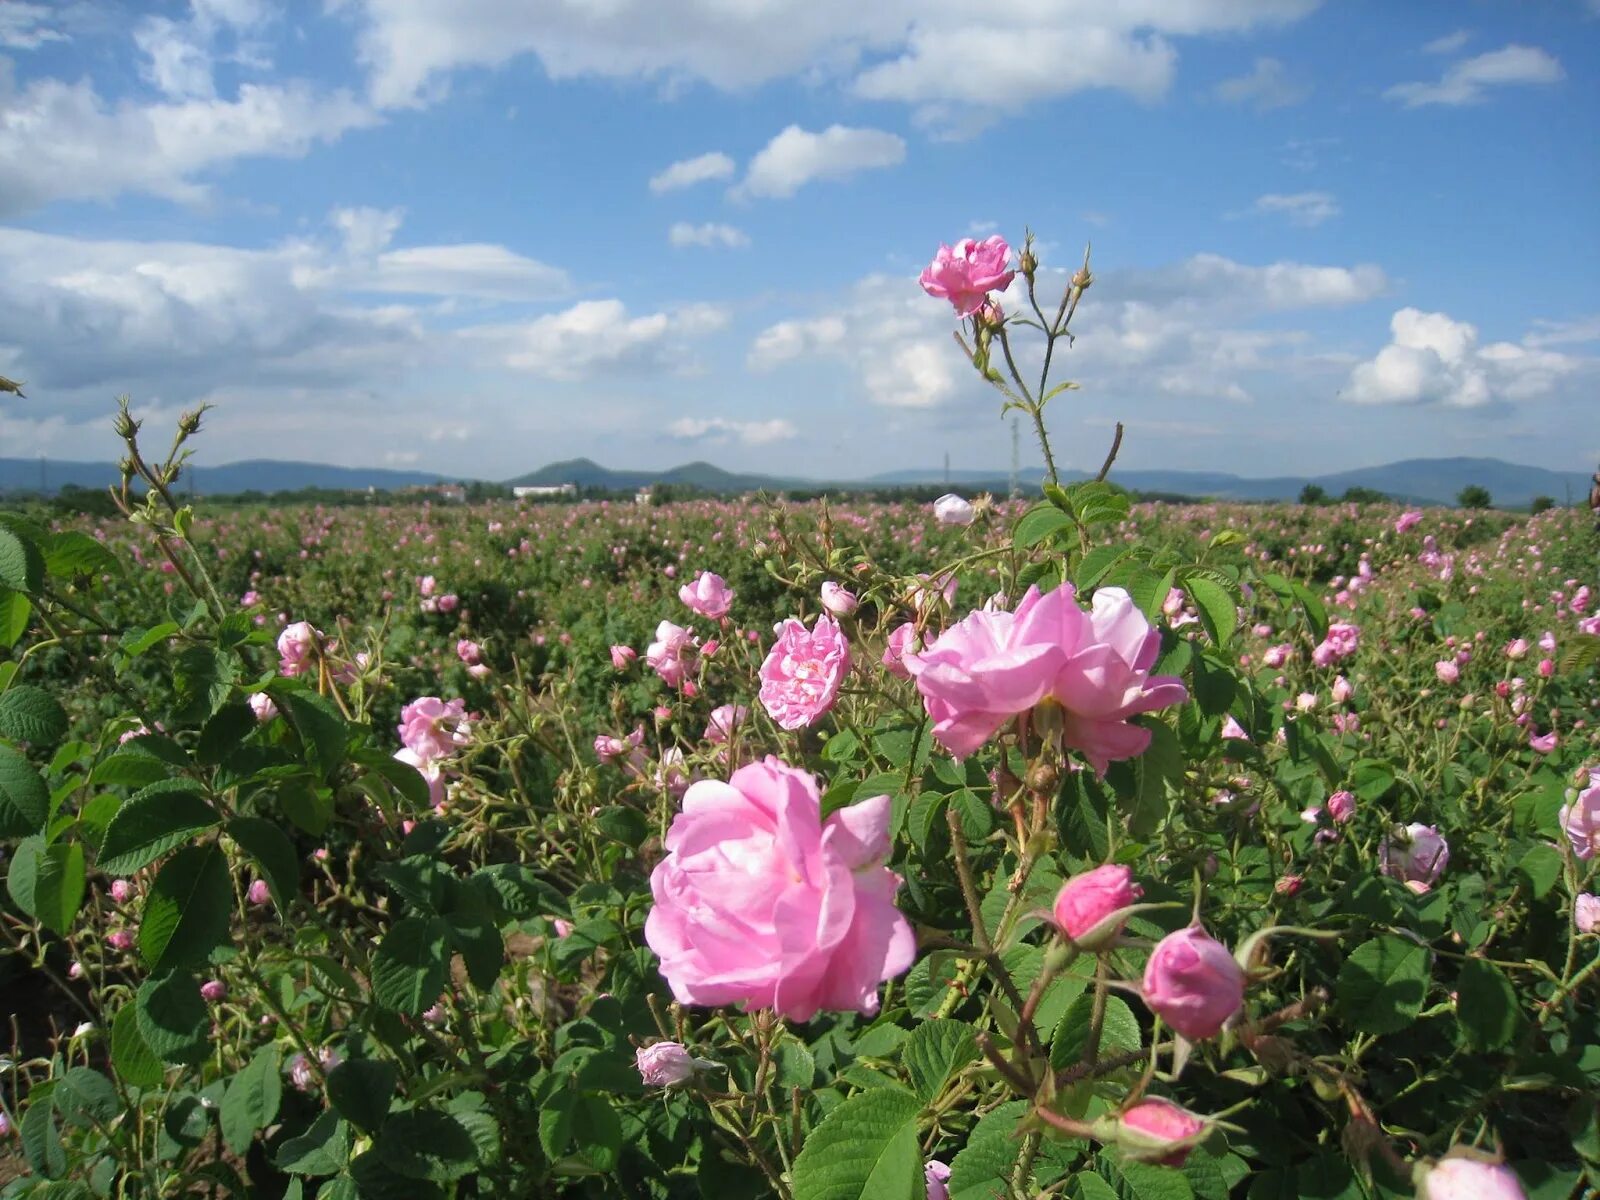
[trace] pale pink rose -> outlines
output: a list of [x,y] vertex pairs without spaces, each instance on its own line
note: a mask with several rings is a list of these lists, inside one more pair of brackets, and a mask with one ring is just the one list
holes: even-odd
[[472,640],[463,638],[458,640],[456,647],[456,653],[459,660],[466,666],[472,666],[481,664],[482,658],[480,646]]
[[1544,658],[1539,661],[1536,667],[1538,675],[1542,678],[1549,678],[1553,676],[1555,672],[1555,666],[1554,661],[1548,658]]
[[247,703],[258,722],[263,722],[270,720],[278,714],[278,710],[271,696],[263,692],[250,693],[247,699]]
[[406,746],[391,756],[396,760],[411,766],[421,774],[428,787],[430,805],[436,809],[444,804],[446,797],[441,760],[421,755]]
[[1154,1162],[1171,1167],[1181,1167],[1198,1137],[1206,1128],[1205,1120],[1165,1099],[1147,1096],[1120,1113],[1118,1144],[1125,1156],[1137,1161]]
[[270,902],[271,898],[270,889],[266,881],[258,879],[252,882],[247,892],[248,902],[253,905],[262,906]]
[[219,980],[212,979],[202,984],[199,990],[203,999],[209,1003],[219,1003],[226,997],[227,993],[226,985]]
[[696,1063],[685,1047],[675,1042],[666,1041],[639,1048],[636,1052],[636,1066],[644,1083],[651,1087],[671,1087],[688,1081],[695,1075]]
[[1247,742],[1251,741],[1248,733],[1232,715],[1225,715],[1220,731],[1220,736],[1226,739],[1238,740]]
[[886,648],[881,658],[881,663],[889,673],[903,679],[911,679],[911,673],[903,662],[904,655],[909,651],[913,651],[917,640],[915,624],[908,621],[896,627],[888,636]]
[[948,1181],[952,1172],[949,1166],[938,1160],[930,1160],[925,1165],[924,1177],[926,1196],[926,1200],[949,1200]]
[[106,942],[111,949],[118,951],[125,951],[131,948],[135,942],[132,932],[127,930],[114,930],[107,935]]
[[1275,669],[1281,668],[1293,654],[1293,646],[1287,642],[1269,647],[1262,655],[1262,661],[1265,666]]
[[749,716],[749,709],[743,705],[731,704],[724,704],[713,710],[703,734],[704,739],[714,744],[724,744],[730,741],[738,729],[742,726]]
[[459,607],[459,598],[454,592],[437,597],[436,608],[439,613],[446,614],[454,612]]
[[126,880],[119,879],[112,882],[110,889],[113,901],[119,905],[127,902],[134,894],[133,885]]
[[1580,933],[1593,933],[1600,932],[1600,896],[1588,893],[1581,893],[1574,900],[1574,923]]
[[1403,534],[1422,521],[1424,514],[1420,511],[1406,511],[1395,521],[1394,528],[1396,534]]
[[1341,824],[1350,820],[1354,815],[1357,802],[1353,793],[1345,790],[1340,790],[1332,793],[1327,799],[1327,810],[1330,817],[1335,823]]
[[972,524],[975,518],[975,510],[971,503],[955,494],[945,494],[937,499],[933,506],[936,519],[942,524],[966,526]]
[[654,639],[646,649],[646,661],[668,687],[678,688],[684,684],[696,654],[696,645],[690,630],[664,620],[658,626]]
[[1312,657],[1314,664],[1320,667],[1330,666],[1354,653],[1359,646],[1360,628],[1352,624],[1337,622],[1331,624],[1323,641],[1313,650]]
[[397,732],[404,746],[422,761],[441,761],[454,755],[457,749],[470,741],[470,724],[467,720],[464,701],[458,698],[446,702],[438,697],[424,696],[403,707]]
[[1416,1200],[1526,1200],[1525,1192],[1515,1174],[1508,1167],[1461,1156],[1444,1158],[1427,1171],[1418,1186]]
[[420,597],[425,598],[432,597],[437,587],[436,578],[430,575],[421,578],[418,582],[418,590]]
[[610,650],[610,656],[613,667],[618,671],[627,669],[637,658],[637,652],[627,645],[611,645]]
[[833,581],[826,581],[821,585],[820,596],[822,606],[830,613],[838,617],[850,616],[858,609],[859,601],[855,594]]
[[1344,675],[1338,675],[1330,689],[1331,697],[1335,703],[1343,704],[1349,701],[1354,695],[1354,688]]
[[280,674],[291,677],[300,675],[314,664],[316,652],[322,635],[307,622],[301,621],[287,626],[280,634],[277,640],[277,647],[280,657]]
[[1588,860],[1600,849],[1600,769],[1591,774],[1591,786],[1579,792],[1573,801],[1559,809],[1558,821],[1572,846],[1574,853],[1579,859]]
[[564,939],[570,936],[574,930],[574,926],[572,922],[563,918],[558,917],[551,920],[552,927],[558,939]]
[[1383,874],[1400,881],[1419,894],[1430,889],[1444,871],[1449,859],[1449,842],[1433,827],[1418,822],[1396,829],[1380,843],[1380,869]]
[[1439,682],[1448,685],[1458,682],[1460,672],[1457,662],[1453,660],[1441,660],[1435,663],[1435,673]]
[[1559,744],[1559,735],[1554,729],[1543,735],[1535,735],[1530,728],[1528,742],[1529,748],[1540,754],[1548,754],[1553,752]]
[[1142,888],[1135,882],[1130,868],[1120,864],[1106,864],[1075,876],[1064,883],[1055,900],[1052,911],[1056,925],[1074,942],[1091,951],[1106,948],[1120,931],[1123,922],[1111,920],[1119,913],[1136,903],[1143,894]]
[[1531,648],[1527,638],[1518,638],[1507,644],[1504,651],[1506,657],[1514,661],[1524,659],[1528,654]]
[[679,600],[697,614],[713,620],[719,619],[727,614],[731,608],[735,595],[720,575],[707,571],[702,571],[690,582],[679,588]]
[[1242,1009],[1246,976],[1228,949],[1196,925],[1166,935],[1158,944],[1148,960],[1142,985],[1145,1004],[1176,1032],[1195,1042],[1218,1034],[1228,1020]]
[[941,245],[932,262],[922,271],[919,281],[924,291],[931,296],[948,300],[959,316],[968,317],[983,306],[989,292],[1005,290],[1016,273],[1008,266],[1012,250],[1002,236],[993,235],[979,243],[969,238],[960,240],[953,246]]
[[809,1021],[818,1011],[878,1011],[878,984],[909,969],[915,957],[915,934],[894,903],[899,877],[882,865],[890,852],[888,796],[872,797],[822,817],[816,778],[770,757],[737,769],[727,783],[703,779],[690,787],[665,840],[667,854],[650,876],[654,902],[644,934],[677,1001],[685,1004],[773,1009],[790,1020]]
[[1538,640],[1538,644],[1542,650],[1548,653],[1553,653],[1557,645],[1557,641],[1552,631],[1547,631],[1543,632]]
[[292,1085],[298,1090],[304,1092],[309,1091],[314,1087],[315,1077],[309,1062],[302,1053],[296,1053],[289,1059],[287,1064]]
[[760,667],[759,699],[770,716],[782,729],[791,730],[811,725],[832,708],[851,661],[848,640],[832,617],[821,615],[810,630],[793,617],[774,627],[779,639]]

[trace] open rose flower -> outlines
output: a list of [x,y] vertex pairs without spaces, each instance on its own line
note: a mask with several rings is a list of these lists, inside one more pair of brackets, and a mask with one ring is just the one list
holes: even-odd
[[647,646],[646,661],[668,687],[681,688],[686,681],[696,653],[695,641],[690,631],[666,620],[659,622],[654,641]]
[[969,238],[960,240],[953,246],[941,244],[935,258],[921,274],[919,281],[924,291],[932,297],[949,300],[959,316],[968,317],[983,306],[989,292],[1004,290],[1011,282],[1016,272],[1008,266],[1012,250],[1002,236],[992,235],[981,243]]
[[398,733],[403,745],[421,760],[435,762],[449,758],[470,741],[470,725],[466,717],[465,702],[457,697],[447,702],[437,697],[424,696],[406,705],[402,710]]
[[322,634],[307,622],[301,621],[287,626],[280,634],[277,640],[277,647],[280,657],[280,674],[291,677],[300,675],[315,663],[315,656]]
[[713,620],[720,619],[730,611],[735,595],[720,575],[707,571],[701,571],[691,582],[681,586],[678,593],[681,601],[695,613]]
[[790,617],[774,628],[779,638],[760,668],[759,700],[770,716],[783,729],[792,730],[811,725],[832,708],[851,661],[848,640],[831,616],[819,616],[810,631],[798,620]]
[[872,797],[822,817],[816,778],[770,757],[736,770],[727,783],[705,779],[690,786],[665,840],[667,854],[650,876],[654,905],[646,921],[645,936],[677,1001],[685,1004],[773,1009],[790,1020],[807,1021],[820,1011],[878,1011],[878,984],[909,969],[915,957],[915,936],[893,901],[900,879],[883,864],[890,852],[888,796]]
[[1575,800],[1559,809],[1558,820],[1572,847],[1574,853],[1579,859],[1588,860],[1600,849],[1600,767],[1590,769],[1590,786],[1577,794]]
[[1465,1155],[1452,1154],[1426,1169],[1417,1187],[1417,1200],[1525,1200],[1525,1193],[1516,1175],[1506,1166],[1482,1161]]
[[1379,851],[1381,873],[1404,883],[1413,892],[1420,894],[1429,890],[1445,869],[1450,853],[1447,840],[1433,827],[1418,822],[1398,829],[1382,840]]

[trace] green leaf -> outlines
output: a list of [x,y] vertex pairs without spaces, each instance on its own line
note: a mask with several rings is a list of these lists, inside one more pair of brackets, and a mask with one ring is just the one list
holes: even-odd
[[1553,846],[1541,843],[1533,846],[1518,862],[1516,870],[1527,882],[1534,897],[1541,899],[1548,894],[1560,876],[1563,866],[1562,854]]
[[35,1100],[29,1104],[20,1124],[20,1138],[26,1159],[35,1171],[46,1178],[57,1178],[65,1174],[67,1167],[65,1151],[62,1144],[53,1106],[49,1102]]
[[1509,981],[1498,967],[1480,958],[1468,958],[1463,964],[1456,983],[1458,1020],[1460,1029],[1469,1048],[1479,1051],[1498,1050],[1510,1044],[1519,1032],[1521,1020],[1517,994]]
[[1014,545],[1020,549],[1031,548],[1059,534],[1076,528],[1074,519],[1052,504],[1042,503],[1027,511],[1018,521],[1013,534]]
[[[1057,1070],[1066,1069],[1081,1061],[1089,1041],[1093,1009],[1093,993],[1087,993],[1075,998],[1064,1013],[1054,1033],[1051,1048],[1051,1066]],[[1100,1058],[1139,1049],[1142,1043],[1142,1034],[1138,1021],[1127,1004],[1117,996],[1107,996],[1097,1053]]]
[[111,1054],[113,1067],[119,1077],[128,1085],[141,1088],[153,1088],[160,1085],[164,1072],[161,1060],[147,1042],[141,1029],[137,1004],[130,1005],[124,1004],[118,1010],[111,1027]]
[[500,911],[507,917],[522,918],[547,915],[569,917],[571,913],[568,897],[552,884],[539,878],[531,867],[517,863],[489,865],[476,871],[471,878],[489,889],[497,900]]
[[287,912],[290,902],[298,895],[300,864],[294,846],[280,828],[269,820],[257,817],[238,817],[228,822],[224,831],[255,863],[267,883],[274,902],[280,913]]
[[26,631],[32,608],[31,602],[22,593],[0,586],[0,649],[9,649],[16,645]]
[[988,1200],[1009,1194],[1009,1180],[1020,1151],[1020,1142],[1015,1135],[1017,1125],[1030,1106],[1024,1101],[1008,1101],[985,1113],[968,1136],[964,1147],[950,1162],[951,1173],[947,1186],[951,1200]]
[[439,917],[407,917],[397,922],[385,936],[374,958],[372,972],[373,993],[379,1004],[394,1011],[415,1016],[420,1015],[439,1000],[447,981],[449,960],[449,925]]
[[235,906],[226,858],[216,842],[182,848],[159,869],[145,904],[139,932],[140,950],[147,964],[157,971],[203,962],[216,947],[228,939]]
[[255,729],[258,722],[248,705],[241,703],[229,703],[216,711],[203,726],[196,751],[196,761],[204,765],[215,765],[220,763]]
[[68,579],[81,575],[98,575],[122,571],[121,563],[105,545],[95,538],[79,531],[71,530],[50,534],[44,548],[44,562],[49,574],[58,578]]
[[220,821],[219,815],[206,799],[200,786],[192,780],[175,778],[161,780],[142,789],[122,805],[109,823],[99,850],[96,867],[107,874],[121,876],[131,875]]
[[284,780],[276,790],[277,798],[285,816],[297,827],[314,837],[322,837],[331,822],[334,810],[333,796],[329,789],[318,786],[313,779],[296,777]]
[[1073,576],[1076,589],[1081,593],[1090,593],[1125,559],[1134,552],[1125,545],[1112,543],[1094,547],[1079,563]]
[[16,592],[37,594],[42,587],[45,568],[44,560],[37,545],[31,538],[18,535],[16,523],[0,524],[0,585]]
[[43,779],[27,760],[8,746],[0,745],[0,837],[9,838],[24,837],[41,829],[49,816],[49,791]]
[[145,753],[120,751],[101,760],[90,772],[89,781],[92,786],[127,786],[141,788],[169,777],[167,764]]
[[31,685],[15,686],[0,694],[0,736],[42,747],[53,745],[65,735],[68,726],[67,717],[60,705],[47,691]]
[[913,1089],[925,1104],[933,1101],[950,1079],[980,1056],[972,1027],[962,1022],[946,1019],[937,1019],[924,1022],[916,1027],[903,1048],[902,1061],[909,1074]]
[[176,655],[172,665],[172,689],[176,703],[175,714],[178,720],[187,723],[206,722],[232,695],[232,686],[238,675],[238,660],[234,655],[220,651],[210,646],[190,645]]
[[99,1072],[87,1067],[75,1067],[65,1072],[57,1082],[51,1097],[57,1111],[65,1121],[80,1128],[108,1127],[122,1111],[122,1103],[111,1081]]
[[894,1087],[879,1088],[848,1098],[831,1111],[812,1132],[794,1163],[793,1200],[921,1200],[925,1194],[923,1163],[917,1136],[917,1119],[923,1104],[915,1095]]
[[327,1091],[330,1104],[350,1123],[365,1132],[370,1133],[381,1127],[388,1115],[398,1076],[397,1067],[387,1060],[351,1058],[341,1062],[328,1074]]
[[1178,1170],[1130,1161],[1113,1161],[1107,1156],[1100,1156],[1097,1163],[1100,1173],[1111,1182],[1121,1200],[1194,1200],[1194,1192],[1187,1178]]
[[82,844],[77,842],[46,845],[41,837],[33,836],[24,840],[16,847],[7,878],[8,892],[20,909],[53,931],[64,936],[70,931],[84,896],[86,883],[85,857]]
[[282,1170],[292,1174],[314,1176],[331,1175],[342,1169],[349,1162],[350,1138],[348,1125],[331,1110],[322,1113],[305,1132],[282,1143],[275,1156],[275,1163]]
[[277,1116],[282,1096],[281,1055],[276,1045],[267,1045],[258,1050],[249,1063],[230,1080],[219,1109],[220,1126],[223,1138],[230,1150],[241,1157],[247,1153],[258,1131],[265,1129]]
[[119,641],[119,648],[124,655],[130,659],[139,657],[180,631],[180,626],[173,622],[165,622],[146,629],[129,629]]
[[351,734],[351,728],[330,700],[303,688],[275,682],[266,689],[274,698],[305,744],[311,749],[325,779],[347,760],[346,750]]
[[1184,576],[1182,586],[1197,609],[1208,634],[1217,646],[1224,647],[1232,638],[1237,626],[1237,609],[1234,597],[1228,590],[1214,580],[1198,575]]
[[[472,1171],[478,1163],[478,1148],[468,1130],[448,1113],[425,1108],[394,1113],[385,1124],[377,1140],[376,1149],[384,1165],[396,1173],[411,1179],[425,1179],[441,1183],[458,1179]],[[616,1143],[609,1151],[612,1164],[620,1147],[620,1129],[618,1125]],[[575,1119],[571,1128],[576,1132],[579,1122]],[[586,1102],[592,1103],[599,1098],[585,1097]],[[586,1148],[580,1141],[579,1152]]]
[[1420,1011],[1426,994],[1430,968],[1430,953],[1426,947],[1404,938],[1384,935],[1363,943],[1342,963],[1337,986],[1338,1005],[1345,1020],[1357,1030],[1372,1034],[1394,1033],[1409,1026]]
[[138,989],[135,1002],[140,1037],[150,1052],[162,1062],[191,1065],[202,1061],[209,1051],[210,1017],[195,977],[187,972],[176,971],[145,981]]
[[1146,724],[1152,735],[1148,749],[1134,760],[1133,769],[1136,783],[1128,813],[1128,830],[1137,839],[1150,839],[1170,810],[1173,800],[1180,790],[1186,765],[1181,745],[1172,729],[1159,721],[1149,720]]

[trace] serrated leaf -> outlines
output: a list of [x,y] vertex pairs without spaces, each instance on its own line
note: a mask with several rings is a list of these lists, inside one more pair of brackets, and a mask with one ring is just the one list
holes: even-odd
[[917,1138],[917,1119],[923,1104],[915,1095],[895,1087],[879,1088],[848,1098],[831,1111],[811,1133],[794,1163],[793,1200],[921,1200],[925,1194],[923,1163]]
[[51,1097],[57,1111],[65,1121],[80,1128],[108,1128],[122,1111],[122,1103],[111,1081],[98,1071],[85,1067],[75,1067],[68,1070],[58,1079]]
[[1408,939],[1392,936],[1381,936],[1363,943],[1346,958],[1340,969],[1337,988],[1338,1006],[1345,1021],[1359,1031],[1372,1034],[1394,1033],[1407,1027],[1420,1011],[1426,995],[1430,966],[1430,954],[1427,948]]
[[42,587],[45,570],[44,560],[38,547],[30,536],[19,536],[14,525],[0,525],[0,585],[14,591],[36,595]]
[[478,1154],[477,1146],[467,1129],[450,1114],[431,1109],[414,1109],[394,1113],[384,1125],[375,1146],[386,1168],[411,1179],[425,1179],[440,1183],[458,1179],[472,1171],[477,1164]]
[[144,906],[139,932],[139,946],[146,963],[157,971],[200,963],[219,945],[228,940],[235,904],[226,859],[218,844],[213,843],[182,848],[159,869]]
[[242,1156],[247,1153],[258,1131],[263,1130],[277,1118],[282,1096],[281,1053],[275,1045],[267,1045],[258,1050],[249,1063],[230,1079],[219,1110],[220,1127],[225,1142],[234,1153]]
[[197,834],[218,825],[221,817],[206,799],[200,786],[189,779],[164,779],[143,788],[119,808],[107,827],[97,858],[97,868],[110,875],[131,875],[175,848],[188,842]]
[[48,1179],[59,1178],[67,1169],[66,1157],[53,1107],[49,1102],[36,1101],[29,1104],[22,1118],[19,1133],[25,1157],[34,1171]]
[[95,538],[76,530],[69,530],[51,534],[47,539],[43,551],[46,569],[50,575],[60,578],[70,578],[81,575],[99,575],[113,572],[120,573],[122,569],[120,561],[105,545]]
[[348,1125],[331,1110],[322,1113],[304,1133],[283,1142],[276,1151],[275,1162],[280,1169],[292,1174],[313,1176],[332,1175],[349,1163],[350,1138]]
[[1051,503],[1041,503],[1028,511],[1018,521],[1013,533],[1013,544],[1020,549],[1028,549],[1062,533],[1074,530],[1076,526],[1073,518]]
[[387,1060],[351,1058],[341,1062],[328,1074],[327,1089],[330,1104],[351,1124],[368,1133],[376,1131],[388,1115],[398,1075],[396,1066]]
[[8,588],[0,587],[0,649],[9,649],[16,645],[26,631],[33,607],[26,595]]
[[948,1019],[936,1019],[921,1023],[913,1031],[902,1050],[902,1063],[906,1067],[913,1089],[925,1104],[933,1101],[948,1081],[980,1056],[973,1029],[966,1023]]
[[20,685],[0,693],[0,736],[42,747],[52,746],[66,734],[68,724],[66,714],[54,697],[42,689],[31,685]]
[[24,837],[41,829],[49,815],[49,792],[44,780],[28,761],[9,746],[0,745],[0,837],[9,838]]
[[51,930],[64,936],[70,931],[84,896],[86,884],[85,856],[82,844],[77,842],[46,845],[41,837],[32,836],[17,845],[7,875],[8,893],[21,910]]
[[1492,1051],[1502,1049],[1513,1041],[1521,1027],[1522,1019],[1516,991],[1498,967],[1482,959],[1469,957],[1462,965],[1456,984],[1458,1021],[1467,1046],[1475,1051]]
[[[1052,1068],[1059,1070],[1073,1066],[1081,1060],[1090,1038],[1094,998],[1092,992],[1076,997],[1064,1013],[1053,1035],[1050,1055]],[[1104,1058],[1114,1054],[1138,1049],[1142,1043],[1142,1033],[1138,1021],[1127,1004],[1117,996],[1107,996],[1098,1047],[1098,1057]]]
[[165,1071],[159,1057],[145,1039],[141,1030],[137,1004],[125,1005],[119,1008],[112,1022],[111,1037],[111,1054],[113,1067],[119,1077],[128,1085],[141,1088],[153,1088],[160,1085]]
[[162,1062],[190,1065],[203,1060],[209,1049],[210,1017],[195,977],[186,972],[173,972],[147,981],[139,987],[134,1004],[138,1020],[138,1032],[147,1049]]
[[385,936],[374,957],[372,971],[373,993],[379,1004],[394,1011],[415,1016],[420,1015],[439,1000],[448,978],[450,926],[440,917],[407,917],[397,922]]
[[225,832],[255,863],[268,885],[272,898],[280,913],[287,912],[289,904],[298,893],[300,863],[292,843],[279,827],[264,818],[252,817],[238,817],[228,822]]
[[1182,585],[1197,609],[1204,625],[1214,644],[1224,648],[1232,638],[1237,628],[1237,610],[1234,596],[1224,587],[1210,578],[1196,574],[1188,574],[1183,579]]

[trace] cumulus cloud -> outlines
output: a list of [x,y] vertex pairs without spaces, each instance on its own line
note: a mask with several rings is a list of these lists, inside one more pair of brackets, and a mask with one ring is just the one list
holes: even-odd
[[993,6],[979,17],[965,0],[766,0],[759,4],[729,4],[720,0],[614,0],[601,6],[569,3],[471,4],[471,20],[445,0],[356,0],[359,45],[375,101],[384,105],[422,102],[455,70],[471,66],[501,66],[524,54],[536,56],[551,79],[594,76],[676,83],[694,81],[733,91],[804,73],[840,80],[863,97],[912,103],[926,120],[970,120],[973,110],[1004,111],[1089,88],[1113,88],[1146,99],[1162,94],[1170,83],[1177,54],[1170,40],[1290,24],[1314,10],[1320,0],[1186,0],[1179,4],[1102,3],[1097,0],[1048,0]]
[[792,124],[779,133],[751,160],[743,180],[734,191],[737,196],[788,198],[811,181],[843,179],[862,170],[886,168],[900,164],[905,158],[906,144],[898,135],[875,129],[851,128],[836,124],[817,134]]
[[620,299],[581,301],[564,310],[523,322],[479,327],[464,332],[462,336],[475,345],[485,345],[507,367],[552,379],[568,381],[582,380],[601,368],[635,370],[685,370],[692,367],[683,341],[718,331],[727,325],[728,313],[716,305],[700,304],[633,317]]
[[1431,40],[1422,47],[1423,52],[1427,54],[1447,55],[1452,54],[1462,49],[1472,36],[1468,30],[1461,29]]
[[670,244],[679,248],[693,246],[707,248],[721,247],[735,249],[749,247],[750,239],[743,231],[731,225],[710,222],[697,225],[686,222],[677,222],[670,227],[668,236]]
[[1372,359],[1354,367],[1343,396],[1352,403],[1368,405],[1436,405],[1453,408],[1482,408],[1494,402],[1525,401],[1549,394],[1560,380],[1582,368],[1583,361],[1546,348],[1531,337],[1520,343],[1500,342],[1480,346],[1477,327],[1448,316],[1407,307],[1396,312],[1391,319],[1391,341]]
[[1269,56],[1256,59],[1252,71],[1244,75],[1223,80],[1213,89],[1217,99],[1232,104],[1250,104],[1260,111],[1268,111],[1301,103],[1311,94],[1312,88],[1308,83],[1292,78],[1282,62]]
[[715,444],[733,440],[746,445],[764,445],[794,438],[798,431],[790,421],[780,418],[761,421],[742,421],[720,418],[699,418],[683,417],[673,421],[669,427],[670,436],[684,440],[706,441]]
[[1460,106],[1481,102],[1492,88],[1514,85],[1546,85],[1558,82],[1566,77],[1560,62],[1542,49],[1515,44],[1509,44],[1501,49],[1452,63],[1438,82],[1403,82],[1387,89],[1384,95],[1409,107],[1432,105]]
[[692,158],[674,162],[651,178],[648,185],[651,192],[659,194],[692,186],[699,183],[731,178],[737,169],[733,158],[721,152],[709,152]]
[[1327,192],[1320,190],[1289,194],[1268,193],[1257,198],[1252,210],[1258,214],[1283,215],[1293,224],[1308,227],[1313,227],[1339,215],[1341,210],[1336,198]]

